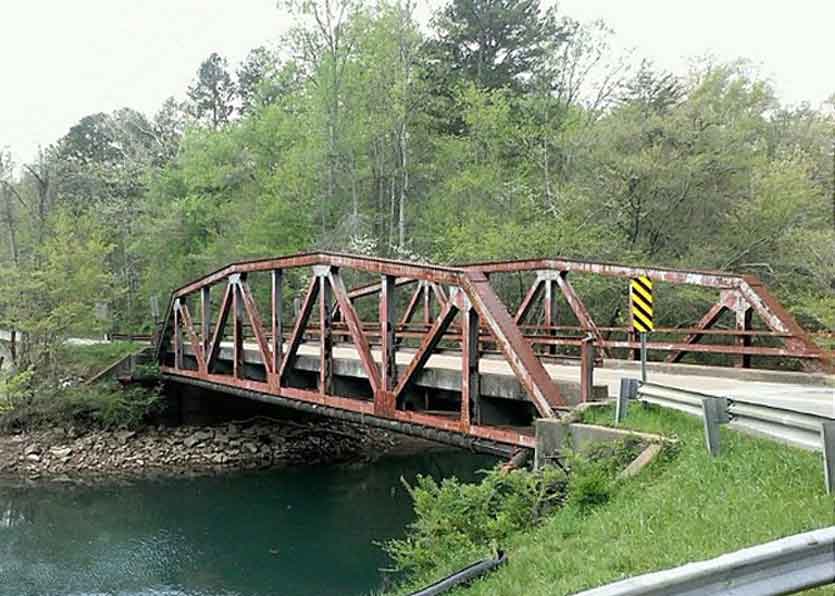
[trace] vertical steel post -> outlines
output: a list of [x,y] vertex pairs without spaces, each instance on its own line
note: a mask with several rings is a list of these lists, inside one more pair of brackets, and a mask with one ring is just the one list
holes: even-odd
[[594,366],[595,354],[594,337],[589,335],[581,341],[581,402],[584,403],[591,401],[593,394]]
[[469,303],[462,313],[462,381],[461,418],[462,425],[466,428],[474,421],[478,425],[480,421],[480,403],[479,350],[479,318],[475,309]]
[[[554,337],[556,333],[554,328],[555,324],[556,315],[554,289],[554,280],[547,277],[544,281],[545,285],[544,296],[544,322],[548,330],[549,337]],[[550,354],[556,354],[556,345],[548,345],[547,352]]]
[[180,300],[178,297],[174,302],[174,317],[173,321],[174,329],[174,356],[175,368],[180,369],[184,368],[183,365],[183,341],[181,323]]
[[201,300],[200,304],[201,310],[201,329],[202,341],[204,348],[204,353],[207,354],[210,348],[211,336],[211,311],[210,290],[210,286],[204,286],[201,290]]
[[319,393],[326,396],[334,391],[332,385],[333,377],[333,342],[331,312],[331,288],[326,274],[319,274],[320,292],[319,300],[320,312],[320,366]]
[[382,364],[382,383],[384,391],[389,392],[393,390],[396,384],[397,371],[396,364],[396,332],[395,328],[396,314],[395,277],[390,275],[382,275],[379,314],[381,338]]
[[271,276],[271,337],[273,365],[276,386],[280,385],[280,380],[277,375],[281,369],[282,358],[283,354],[283,320],[282,316],[283,304],[283,271],[279,269],[273,269]]
[[431,293],[428,280],[422,282],[423,300],[423,314],[424,324],[428,325],[432,323],[431,298]]
[[232,306],[233,318],[233,376],[239,379],[244,377],[244,360],[243,313],[243,306],[238,283],[240,276],[235,275],[234,280],[230,278],[231,289],[233,302]]
[[647,380],[647,373],[646,369],[647,365],[647,333],[643,332],[644,333],[640,333],[640,339],[641,345],[640,349],[641,369],[641,380],[644,384]]
[[[748,304],[743,305],[738,305],[736,312],[736,329],[744,333],[751,330],[752,326],[752,316],[753,310]],[[751,368],[751,355],[747,354],[739,354],[736,358],[734,364],[736,368]],[[749,347],[751,344],[751,336],[746,334],[737,336],[736,341],[737,346],[741,348]]]

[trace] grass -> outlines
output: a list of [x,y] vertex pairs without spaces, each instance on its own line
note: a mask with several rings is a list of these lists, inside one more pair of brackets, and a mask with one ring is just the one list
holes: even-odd
[[[754,438],[722,427],[722,455],[714,460],[706,454],[700,420],[675,412],[632,405],[625,427],[677,437],[680,444],[632,479],[619,484],[607,502],[584,512],[570,503],[552,515],[540,527],[515,535],[503,546],[509,553],[509,563],[497,572],[454,594],[470,596],[495,595],[555,596],[567,594],[639,574],[700,560],[800,532],[835,524],[835,499],[824,493],[821,455]],[[431,577],[421,577],[416,585],[426,584],[489,552],[470,552],[449,558]],[[600,408],[586,413],[586,421],[609,424],[613,416],[611,408]],[[807,593],[833,594],[829,588]]]
[[67,376],[75,376],[87,379],[122,358],[141,349],[143,345],[138,343],[125,341],[114,341],[116,342],[88,345],[67,345],[62,347],[58,359],[63,374]]

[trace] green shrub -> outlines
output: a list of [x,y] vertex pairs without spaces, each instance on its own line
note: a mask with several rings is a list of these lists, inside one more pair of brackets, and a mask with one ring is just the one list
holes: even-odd
[[139,379],[144,379],[148,378],[153,379],[158,379],[160,376],[160,372],[159,363],[156,361],[152,361],[144,364],[137,365],[133,377]]
[[430,477],[418,477],[416,486],[406,486],[413,500],[417,520],[410,525],[406,539],[389,541],[383,546],[395,563],[398,570],[420,573],[437,566],[444,558],[503,542],[513,534],[535,525],[562,501],[567,478],[563,471],[549,467],[536,472],[521,470],[503,472],[498,468],[488,471],[483,481],[477,484],[460,483],[456,478],[445,479],[440,484]]
[[125,427],[129,428],[138,426],[149,416],[157,412],[161,404],[159,392],[138,387],[124,388],[117,385],[81,385],[76,387],[48,390],[41,388],[33,390],[29,398],[18,403],[0,416],[0,428],[5,430],[18,429],[33,429],[71,424],[92,425],[107,428]]
[[24,371],[0,373],[0,414],[14,409],[15,405],[24,401],[31,397],[31,384],[34,374],[33,369],[29,368]]
[[600,462],[578,459],[571,469],[570,482],[568,486],[567,503],[577,508],[579,512],[585,514],[593,507],[604,504],[609,500],[613,479],[611,468],[607,462]]

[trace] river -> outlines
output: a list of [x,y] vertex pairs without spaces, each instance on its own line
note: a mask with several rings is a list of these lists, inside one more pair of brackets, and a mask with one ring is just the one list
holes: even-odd
[[477,471],[494,464],[493,458],[457,451],[434,451],[387,457],[369,464],[319,466],[191,479],[147,480],[87,487],[46,485],[0,487],[0,593],[4,596],[54,595],[209,596],[304,596],[365,594],[383,588],[390,577],[381,570],[389,564],[377,542],[400,536],[412,518],[411,501],[400,481],[401,475],[411,482],[417,474],[473,480]]

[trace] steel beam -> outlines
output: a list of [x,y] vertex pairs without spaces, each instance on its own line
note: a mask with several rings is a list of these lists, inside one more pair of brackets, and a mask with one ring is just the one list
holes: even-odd
[[272,331],[271,338],[272,364],[276,385],[278,385],[278,371],[281,371],[284,332],[283,327],[283,272],[279,269],[274,269],[271,273],[271,327]]
[[375,397],[381,391],[381,376],[377,365],[372,356],[368,341],[364,333],[358,316],[351,302],[343,280],[338,269],[333,268],[328,271],[327,279],[335,295],[340,312],[348,327],[352,339],[372,389],[372,393]]
[[554,383],[502,303],[493,290],[486,276],[478,272],[470,272],[464,288],[470,301],[495,338],[499,347],[520,383],[525,389],[540,415],[546,418],[556,417],[553,406],[566,405]]
[[213,365],[216,360],[219,351],[223,336],[223,331],[226,325],[232,302],[233,286],[227,282],[224,295],[219,309],[218,316],[212,337],[211,346],[206,361],[207,371],[211,374]]
[[287,372],[288,368],[292,368],[295,360],[298,349],[302,341],[307,323],[311,315],[314,303],[318,296],[319,290],[319,280],[314,276],[310,282],[305,297],[295,321],[293,330],[289,339],[287,351],[283,358],[281,367],[278,374],[278,386],[280,386]]
[[462,313],[462,381],[461,404],[461,420],[462,428],[467,429],[473,421],[477,424],[481,424],[479,358],[479,319],[478,314],[472,306],[468,304],[466,309]]

